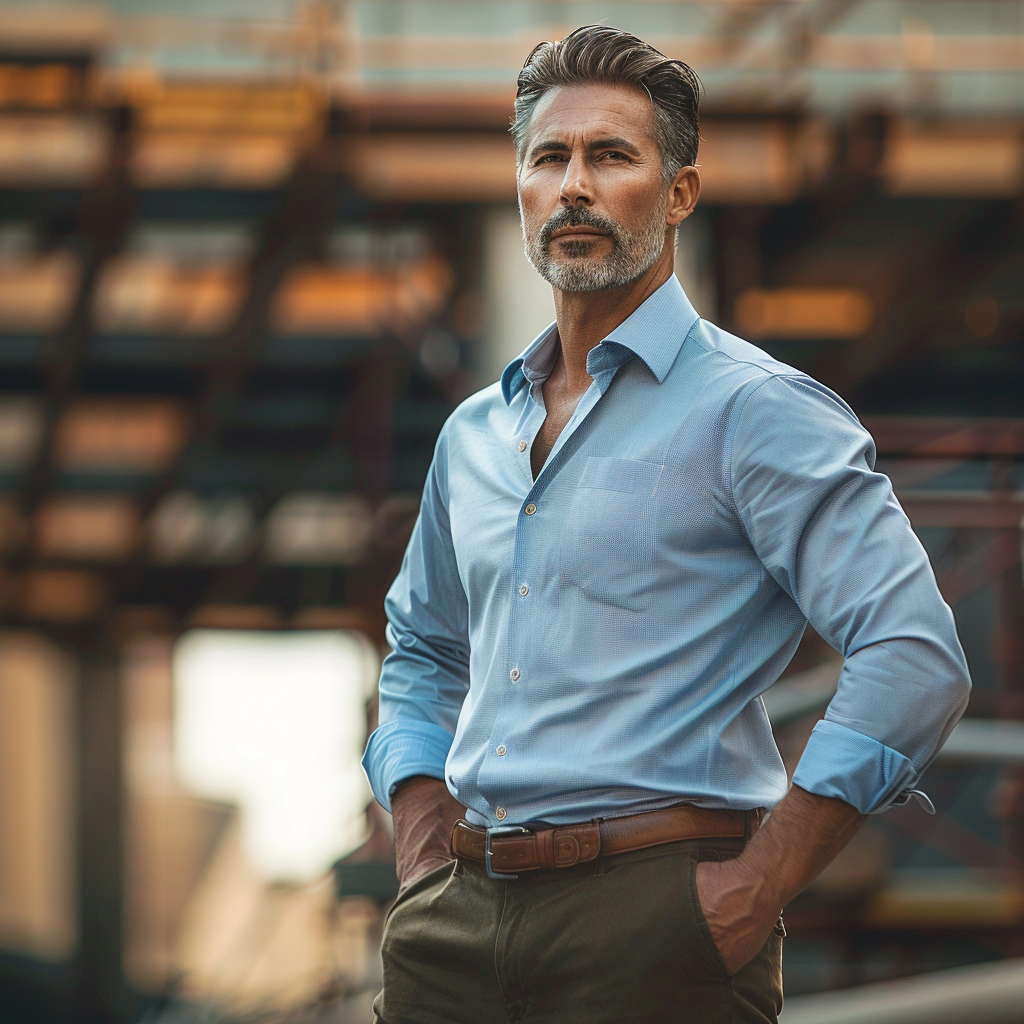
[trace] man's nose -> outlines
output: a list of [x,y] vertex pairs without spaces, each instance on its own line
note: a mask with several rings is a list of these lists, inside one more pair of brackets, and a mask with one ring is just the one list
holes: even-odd
[[573,154],[567,165],[560,192],[560,200],[563,205],[572,207],[591,205],[593,197],[586,161],[577,154]]

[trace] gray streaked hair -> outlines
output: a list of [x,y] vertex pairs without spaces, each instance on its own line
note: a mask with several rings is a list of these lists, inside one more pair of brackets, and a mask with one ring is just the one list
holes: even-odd
[[686,63],[666,57],[656,49],[633,34],[609,26],[591,25],[578,28],[560,41],[539,43],[530,53],[518,77],[514,119],[510,130],[516,146],[517,162],[521,164],[525,154],[525,140],[536,104],[548,90],[562,86],[598,84],[631,87],[648,95],[653,105],[657,138],[661,152],[663,176],[669,182],[681,168],[695,163],[700,139],[698,110],[701,84],[697,75]]

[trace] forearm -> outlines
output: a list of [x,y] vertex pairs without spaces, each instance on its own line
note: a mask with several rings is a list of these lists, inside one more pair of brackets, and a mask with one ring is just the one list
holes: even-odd
[[760,905],[775,915],[823,871],[858,830],[865,817],[843,800],[818,796],[793,785],[734,863],[735,868],[741,871]]
[[430,871],[452,860],[451,836],[455,821],[464,815],[465,809],[450,793],[442,780],[424,776],[413,776],[403,781],[392,795],[391,802],[393,817],[397,875],[403,889]]
[[734,972],[751,959],[764,944],[783,907],[817,877],[853,836],[865,817],[843,800],[819,796],[793,786],[738,857],[719,863],[709,861],[698,864],[697,879],[698,894],[711,933],[728,968]]

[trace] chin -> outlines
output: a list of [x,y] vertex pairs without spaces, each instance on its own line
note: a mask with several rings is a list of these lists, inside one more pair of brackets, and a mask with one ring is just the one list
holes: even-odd
[[622,282],[613,278],[598,267],[587,267],[576,264],[568,266],[554,265],[543,275],[549,284],[564,292],[575,293],[590,293],[620,286]]

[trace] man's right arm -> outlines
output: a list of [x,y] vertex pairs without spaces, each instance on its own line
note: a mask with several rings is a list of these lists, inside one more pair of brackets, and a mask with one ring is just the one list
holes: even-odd
[[394,840],[396,856],[396,871],[401,887],[405,888],[430,871],[447,863],[452,859],[451,838],[455,822],[464,815],[465,809],[451,794],[443,781],[425,776],[414,776],[399,783],[391,798],[394,829]]
[[[395,816],[396,856],[403,884],[407,884],[440,854],[435,829],[450,831],[455,807],[461,808],[445,789],[445,763],[469,684],[468,604],[458,571],[448,517],[446,431],[442,432],[426,482],[420,512],[399,574],[386,597],[385,606],[389,623],[386,634],[393,652],[385,659],[380,680],[379,726],[371,736],[362,762],[377,800]],[[433,784],[426,786],[416,777]]]

